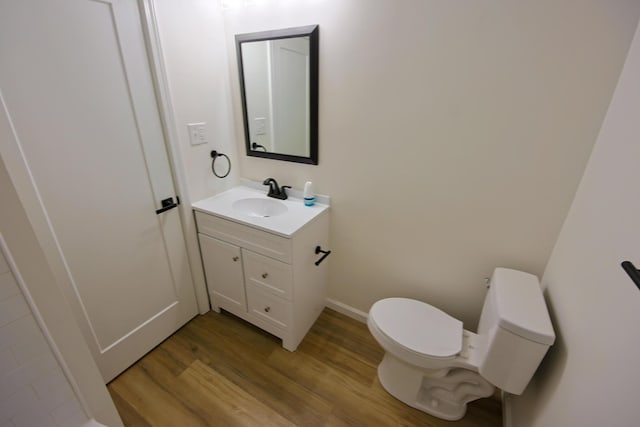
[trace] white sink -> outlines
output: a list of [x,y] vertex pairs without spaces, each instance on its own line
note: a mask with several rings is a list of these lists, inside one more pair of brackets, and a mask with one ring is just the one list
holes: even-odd
[[244,198],[236,201],[232,203],[232,208],[236,213],[253,217],[267,218],[281,215],[287,212],[288,210],[287,206],[282,202],[273,199],[257,198]]
[[318,215],[330,208],[328,204],[319,202],[312,206],[305,206],[303,200],[290,194],[288,200],[280,200],[266,197],[266,188],[262,188],[261,182],[257,184],[258,189],[245,186],[237,186],[211,197],[196,202],[192,205],[195,210],[207,214],[212,215],[243,224],[288,238],[292,237],[295,232],[314,220]]

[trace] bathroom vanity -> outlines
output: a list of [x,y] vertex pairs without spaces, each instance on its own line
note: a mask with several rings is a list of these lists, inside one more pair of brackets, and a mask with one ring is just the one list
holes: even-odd
[[294,352],[325,306],[328,266],[327,254],[320,252],[328,249],[329,204],[319,203],[310,207],[304,205],[303,200],[291,197],[286,200],[277,200],[266,197],[265,192],[241,186],[193,204],[211,306],[214,311],[219,312],[223,309],[281,338],[285,349]]

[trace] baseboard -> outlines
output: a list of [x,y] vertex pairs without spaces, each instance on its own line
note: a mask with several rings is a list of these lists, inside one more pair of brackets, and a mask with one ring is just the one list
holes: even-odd
[[363,323],[367,323],[368,314],[351,306],[335,300],[328,298],[326,300],[326,307],[359,321]]
[[513,400],[512,395],[508,393],[503,391],[502,394],[502,411],[503,427],[512,427],[512,408],[511,408]]

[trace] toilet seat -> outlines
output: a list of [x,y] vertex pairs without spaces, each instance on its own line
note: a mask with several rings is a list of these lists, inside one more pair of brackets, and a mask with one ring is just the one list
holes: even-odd
[[462,350],[463,328],[463,323],[444,312],[426,303],[406,298],[388,298],[376,302],[372,307],[369,314],[369,321],[373,323],[378,331],[383,334],[390,340],[405,350],[431,358],[452,358]]

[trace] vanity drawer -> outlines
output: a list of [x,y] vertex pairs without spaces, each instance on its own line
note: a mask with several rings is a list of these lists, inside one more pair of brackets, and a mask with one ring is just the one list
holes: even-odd
[[270,293],[263,288],[253,285],[247,285],[247,300],[250,315],[254,316],[267,323],[283,331],[289,329],[291,314],[291,303]]
[[243,249],[243,260],[245,276],[245,283],[247,287],[251,285],[262,289],[272,294],[291,301],[293,282],[293,270],[291,265],[284,263],[262,255]]
[[264,255],[290,264],[292,260],[291,240],[280,236],[246,226],[211,215],[196,211],[195,213],[198,230],[199,232],[251,250]]

